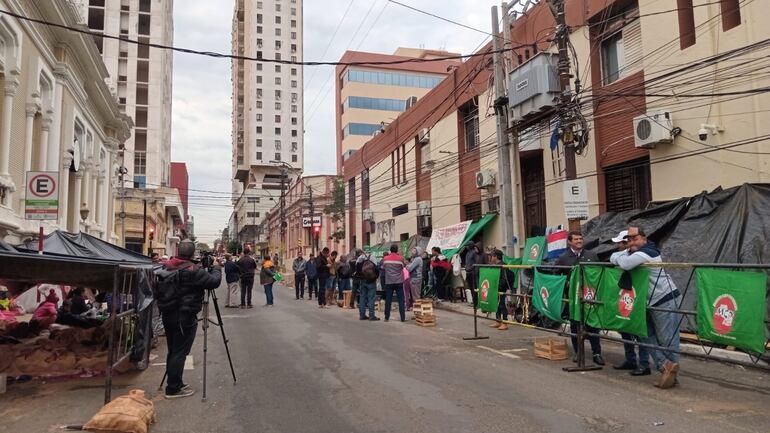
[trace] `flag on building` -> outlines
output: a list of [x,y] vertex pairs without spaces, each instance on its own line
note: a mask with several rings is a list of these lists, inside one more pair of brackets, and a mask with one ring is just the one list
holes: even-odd
[[586,309],[586,323],[590,326],[600,329],[619,331],[642,337],[647,337],[646,303],[649,284],[649,270],[645,268],[638,268],[630,271],[630,287],[623,288],[619,283],[624,271],[618,268],[603,266],[587,266],[583,265],[583,296],[587,299],[595,299],[598,303]]
[[541,262],[545,254],[546,240],[545,236],[527,238],[522,258],[522,265],[539,265]]
[[697,268],[696,273],[696,282],[698,290],[697,319],[697,332],[700,338],[716,343],[728,345],[758,353],[764,353],[766,349],[767,333],[765,322],[767,315],[766,305],[767,283],[767,274],[763,272],[736,271],[708,268]]
[[492,313],[497,311],[499,300],[499,290],[498,290],[500,274],[500,268],[481,267],[479,274],[479,282],[478,307],[483,312]]
[[551,320],[558,322],[562,322],[561,314],[563,306],[563,297],[564,289],[567,279],[567,275],[554,275],[542,273],[536,269],[534,279],[534,287],[532,295],[532,304],[540,313]]
[[546,237],[547,245],[547,255],[548,259],[554,259],[559,257],[567,248],[567,240],[568,232],[565,230],[559,230],[547,235]]

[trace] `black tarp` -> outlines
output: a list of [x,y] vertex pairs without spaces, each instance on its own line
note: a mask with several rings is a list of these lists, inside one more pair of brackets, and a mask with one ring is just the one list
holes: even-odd
[[[61,231],[55,231],[44,237],[43,249],[46,254],[54,254],[75,257],[92,258],[122,262],[143,263],[147,264],[152,262],[150,258],[140,254],[109,243],[85,233],[73,234]],[[34,240],[17,247],[17,249],[24,251],[38,252],[38,241]]]
[[0,251],[3,252],[16,252],[16,249],[12,246],[8,244],[2,240],[0,240]]
[[[618,213],[606,213],[587,222],[583,227],[586,247],[595,251],[603,258],[607,258],[614,248],[611,238],[617,236],[618,232],[631,226],[638,226],[644,229],[649,239],[660,245],[663,261],[673,263],[723,263],[766,264],[770,262],[770,184],[744,184],[730,189],[717,189],[711,192],[703,192],[695,196],[653,206],[645,210],[636,210]],[[680,290],[687,292],[683,300],[683,309],[694,310],[697,291],[693,280],[689,282],[691,269],[673,269],[669,272]],[[682,325],[691,331],[695,326],[694,320],[690,319]]]

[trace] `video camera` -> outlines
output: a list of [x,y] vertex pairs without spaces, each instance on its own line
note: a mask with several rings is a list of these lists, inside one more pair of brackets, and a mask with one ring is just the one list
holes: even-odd
[[209,270],[213,267],[215,259],[210,251],[205,251],[207,252],[202,252],[201,259],[200,257],[200,262],[201,266]]

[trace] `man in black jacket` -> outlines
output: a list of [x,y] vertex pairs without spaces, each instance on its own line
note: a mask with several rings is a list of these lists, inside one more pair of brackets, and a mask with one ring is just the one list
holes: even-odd
[[195,392],[182,382],[184,364],[193,344],[197,328],[197,315],[201,310],[206,290],[216,289],[221,284],[221,268],[216,263],[209,272],[192,261],[196,245],[188,239],[179,243],[177,257],[166,262],[160,273],[167,276],[164,283],[159,282],[158,286],[164,293],[158,296],[161,315],[166,335],[168,350],[166,362],[167,382],[165,397],[169,399],[190,396]]
[[241,296],[240,309],[252,308],[252,293],[257,266],[256,260],[252,257],[250,249],[246,248],[243,252],[242,257],[239,259],[238,264],[240,270],[241,286]]
[[[570,231],[567,239],[568,249],[557,258],[556,265],[561,266],[573,266],[579,263],[590,262],[597,262],[598,258],[596,254],[590,251],[584,250],[584,242],[582,233],[578,231]],[[592,352],[594,363],[601,366],[606,365],[601,353],[600,337],[596,336],[588,336]],[[571,340],[574,351],[573,362],[577,362],[578,342],[577,335],[580,325],[580,321],[570,320]],[[599,333],[598,329],[586,325],[586,332],[593,333]],[[563,271],[568,273],[568,270]]]

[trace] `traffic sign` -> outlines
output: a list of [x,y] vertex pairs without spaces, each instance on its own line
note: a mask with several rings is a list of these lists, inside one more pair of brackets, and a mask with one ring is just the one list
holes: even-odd
[[564,205],[566,217],[569,219],[587,219],[589,215],[589,205],[586,179],[577,179],[575,180],[568,180],[564,181],[563,186]]
[[302,218],[302,227],[305,228],[315,227],[319,227],[322,225],[321,222],[321,215],[316,215],[311,218],[309,215],[304,215]]
[[58,217],[59,195],[58,188],[58,172],[33,172],[26,172],[25,219],[34,220],[56,220]]

